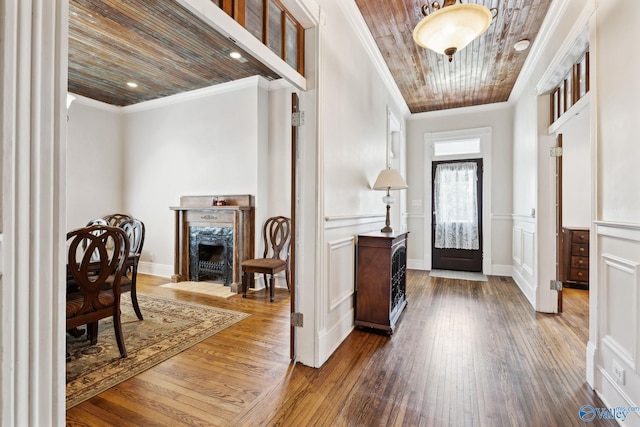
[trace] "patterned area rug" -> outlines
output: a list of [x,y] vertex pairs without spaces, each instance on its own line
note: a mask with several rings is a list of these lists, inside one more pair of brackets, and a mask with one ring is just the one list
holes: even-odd
[[228,310],[139,294],[137,299],[145,320],[139,322],[130,303],[130,293],[125,293],[121,305],[123,329],[128,357],[124,359],[120,358],[111,319],[104,319],[99,322],[98,344],[90,347],[86,334],[78,338],[74,338],[67,334],[67,350],[71,355],[71,360],[66,363],[66,408],[68,409],[137,374],[165,360],[249,316],[249,314]]

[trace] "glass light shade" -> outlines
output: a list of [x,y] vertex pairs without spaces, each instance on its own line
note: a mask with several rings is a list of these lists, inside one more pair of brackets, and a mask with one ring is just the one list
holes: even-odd
[[378,176],[374,184],[373,189],[376,190],[391,190],[404,189],[408,188],[407,184],[398,171],[394,169],[389,168],[381,171]]
[[490,10],[482,5],[467,3],[463,4],[456,4],[444,7],[428,15],[417,24],[413,32],[413,37],[416,44],[442,54],[451,54],[462,49],[486,31],[492,20],[492,14]]

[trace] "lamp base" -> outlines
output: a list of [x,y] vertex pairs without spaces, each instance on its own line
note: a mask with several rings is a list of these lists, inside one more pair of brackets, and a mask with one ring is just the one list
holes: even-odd
[[[381,232],[386,233],[390,233],[393,231],[390,225],[390,204],[388,203],[387,202],[386,209],[385,227],[381,229]],[[387,197],[389,197],[389,190],[387,190]]]

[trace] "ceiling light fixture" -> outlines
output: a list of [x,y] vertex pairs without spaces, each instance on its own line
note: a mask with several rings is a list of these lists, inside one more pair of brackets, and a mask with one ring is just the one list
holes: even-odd
[[242,55],[239,53],[235,51],[233,51],[230,53],[230,57],[235,59],[239,59],[242,58]]
[[489,9],[481,5],[469,3],[458,3],[458,0],[444,0],[443,5],[436,1],[429,4],[424,4],[421,9],[424,17],[416,26],[413,32],[414,41],[420,46],[448,56],[451,63],[454,53],[462,49],[485,32],[498,12],[496,8]]
[[134,88],[138,87],[138,84],[134,82],[127,82],[126,85],[132,88]]

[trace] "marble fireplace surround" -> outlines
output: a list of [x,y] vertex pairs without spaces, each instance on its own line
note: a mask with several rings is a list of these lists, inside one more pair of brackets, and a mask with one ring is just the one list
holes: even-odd
[[[233,261],[230,287],[233,292],[238,292],[241,287],[241,272],[240,263],[244,260],[254,258],[255,248],[255,221],[254,216],[255,197],[251,195],[205,195],[201,196],[181,196],[180,201],[180,206],[169,208],[175,212],[175,232],[174,273],[170,281],[175,282],[190,280],[190,229],[195,227],[202,228],[231,228],[233,236]],[[216,201],[224,198],[226,205],[222,206],[212,205]]]

